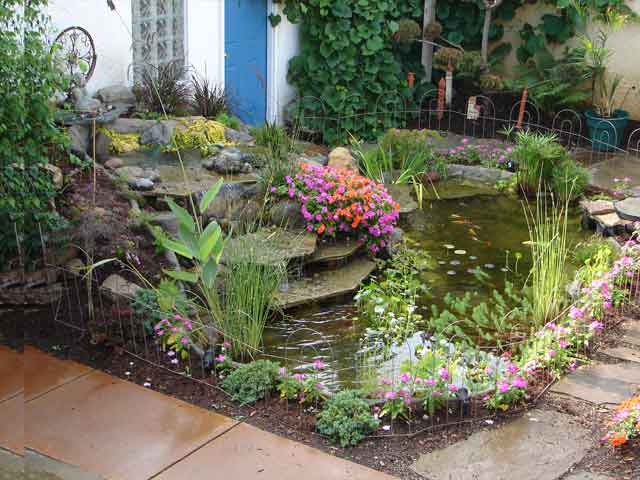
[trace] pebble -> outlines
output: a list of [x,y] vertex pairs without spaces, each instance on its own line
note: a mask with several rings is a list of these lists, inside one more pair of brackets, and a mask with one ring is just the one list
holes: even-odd
[[484,264],[484,267],[488,269],[492,269],[495,268],[495,265],[490,263],[486,263],[488,264]]
[[445,248],[449,250],[451,250],[455,249],[455,246],[450,244],[445,244],[444,247]]
[[450,265],[457,266],[461,264],[462,263],[458,260],[452,260],[451,262],[450,260]]
[[472,260],[476,260],[479,258],[476,256],[470,256],[469,259]]
[[448,263],[445,261],[441,261],[443,260],[437,262],[439,263],[437,264],[441,265],[445,265]]
[[447,270],[447,275],[452,276],[456,275],[456,272],[452,270],[448,271]]
[[459,255],[465,255],[467,252],[464,250],[456,250],[455,249],[454,254]]

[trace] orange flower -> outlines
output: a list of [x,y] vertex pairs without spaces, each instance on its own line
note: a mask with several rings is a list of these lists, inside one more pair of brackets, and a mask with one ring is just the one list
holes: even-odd
[[628,440],[626,434],[617,433],[611,437],[610,442],[612,446],[617,447],[626,444]]
[[318,226],[317,231],[318,234],[322,234],[325,230],[326,228],[324,224],[320,224],[322,225]]

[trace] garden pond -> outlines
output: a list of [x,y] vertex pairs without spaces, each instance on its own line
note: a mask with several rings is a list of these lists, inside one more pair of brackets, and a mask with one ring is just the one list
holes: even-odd
[[[528,242],[529,234],[523,202],[514,195],[500,195],[483,190],[474,195],[466,185],[444,185],[440,195],[449,199],[425,200],[423,207],[403,217],[400,225],[412,247],[426,251],[432,259],[431,266],[419,275],[430,291],[420,297],[419,303],[428,309],[432,303],[442,308],[442,299],[448,292],[455,295],[476,294],[475,301],[487,300],[494,289],[502,289],[507,279],[518,287],[524,284],[532,263]],[[316,305],[295,310],[267,325],[264,337],[266,354],[288,359],[289,367],[297,366],[301,369],[309,369],[314,359],[321,358],[328,366],[321,374],[327,385],[356,385],[370,377],[372,360],[365,352],[362,341],[366,332],[366,322],[358,317],[358,311],[353,303],[343,302],[336,304]],[[416,334],[403,345],[391,347],[391,360],[372,359],[378,369],[387,372],[398,369],[401,363],[422,341],[422,334]],[[580,227],[580,216],[577,209],[570,214],[568,230],[570,239],[574,244],[587,237]]]

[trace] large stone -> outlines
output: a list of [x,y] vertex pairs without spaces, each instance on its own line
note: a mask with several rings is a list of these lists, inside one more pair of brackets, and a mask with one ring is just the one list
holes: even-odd
[[365,280],[376,268],[376,263],[367,258],[362,257],[355,259],[349,263],[334,270],[326,270],[311,278],[307,277],[297,281],[288,283],[286,287],[275,293],[276,304],[284,310],[318,302],[325,301],[349,295],[356,291]]
[[251,156],[236,148],[225,148],[218,154],[208,159],[203,165],[205,168],[210,169],[222,174],[250,173],[252,169],[250,162]]
[[595,215],[591,218],[596,222],[597,231],[601,234],[606,236],[615,235],[625,232],[625,227],[633,222],[623,219],[616,213],[608,213],[610,214],[599,215]]
[[467,439],[445,448],[421,455],[411,468],[429,480],[555,480],[561,476],[574,464],[582,459],[591,446],[589,431],[577,423],[573,417],[558,412],[541,410],[532,410],[526,415],[499,428],[475,433]]
[[155,183],[151,179],[147,178],[138,178],[136,179],[130,179],[128,182],[129,187],[135,190],[144,191],[152,191],[155,187]]
[[399,203],[400,207],[400,213],[404,214],[412,212],[418,209],[418,202],[413,198],[414,190],[413,186],[408,184],[391,184],[385,186],[388,192],[395,202]]
[[516,174],[508,171],[495,168],[490,168],[472,165],[449,164],[447,167],[447,175],[451,178],[460,178],[487,183],[495,183],[500,180],[508,180]]
[[351,153],[347,148],[343,147],[337,147],[329,153],[328,161],[328,165],[332,167],[350,169],[355,171],[359,170],[357,164]]
[[120,158],[116,157],[111,157],[110,159],[105,162],[104,166],[109,169],[115,170],[123,166],[124,165],[124,161]]
[[74,110],[77,112],[95,112],[102,107],[102,103],[100,100],[92,98],[89,96],[84,88],[77,87],[72,90],[71,95],[73,102]]
[[628,361],[640,363],[640,349],[624,347],[625,346],[617,346],[613,347],[606,348],[600,351],[603,354],[621,361]]
[[144,168],[137,166],[125,166],[117,169],[116,172],[122,177],[128,180],[130,179],[141,178],[144,176]]
[[640,221],[640,197],[629,197],[629,198],[615,203],[615,209],[619,216],[623,219],[631,221]]
[[602,200],[589,200],[584,199],[580,203],[581,208],[589,215],[601,215],[610,214],[615,212],[614,204],[612,201]]
[[122,103],[129,104],[135,104],[136,100],[131,88],[123,85],[115,85],[102,88],[97,91],[96,97],[106,104]]
[[231,212],[237,212],[247,205],[248,202],[253,200],[255,196],[255,192],[251,184],[239,182],[235,183],[227,183],[223,184],[218,194],[211,203],[206,212],[202,212],[205,218],[209,220],[219,220],[230,217]]
[[640,348],[640,321],[634,321],[628,320],[623,326],[622,336],[621,338],[623,342]]
[[90,136],[90,128],[83,125],[74,125],[69,127],[67,131],[71,141],[70,148],[71,153],[82,158],[89,153]]
[[334,264],[337,262],[342,262],[354,256],[363,246],[354,239],[350,237],[341,237],[343,238],[331,239],[321,242],[313,255],[306,262],[307,265],[318,264]]
[[568,375],[550,388],[552,392],[568,395],[595,404],[617,404],[633,395],[640,386],[640,364],[633,362],[613,364],[599,364],[583,367]]
[[247,145],[254,144],[254,139],[248,132],[237,130],[232,129],[228,127],[225,127],[225,138],[229,141],[236,144]]
[[615,480],[613,477],[582,471],[576,472],[566,477],[565,480]]
[[291,199],[282,199],[273,205],[269,211],[271,223],[276,226],[285,228],[302,229],[306,224],[300,210],[300,204],[298,201]]
[[[113,141],[110,137],[99,131],[96,135],[95,150],[96,161],[97,160],[101,162],[107,161],[111,156],[111,146]],[[93,146],[89,146],[89,154],[92,155]]]
[[164,146],[170,144],[175,127],[175,123],[163,122],[160,121],[144,131],[140,136],[139,144],[144,145],[155,145]]
[[117,133],[125,134],[129,134],[133,133],[140,134],[157,123],[157,120],[150,120],[130,118],[119,118],[112,123],[108,125],[109,130],[113,131]]
[[137,291],[141,289],[141,287],[125,279],[117,274],[113,274],[105,279],[100,288],[112,296],[113,298],[122,300],[123,297],[133,299]]

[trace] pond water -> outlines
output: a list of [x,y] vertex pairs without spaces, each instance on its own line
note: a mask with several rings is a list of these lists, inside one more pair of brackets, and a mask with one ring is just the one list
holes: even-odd
[[[407,237],[415,246],[428,252],[434,260],[434,268],[422,273],[422,280],[428,285],[430,293],[421,299],[421,304],[427,307],[434,303],[441,306],[445,293],[463,294],[467,292],[478,292],[478,299],[486,299],[494,288],[502,289],[506,279],[517,285],[523,284],[531,266],[531,258],[528,245],[524,244],[530,238],[521,199],[510,195],[478,195],[458,199],[425,201],[423,208],[406,216],[401,223]],[[366,374],[361,369],[363,358],[361,340],[367,325],[357,319],[357,312],[352,303],[311,307],[291,312],[290,317],[279,319],[266,327],[265,342],[267,354],[291,359],[290,366],[299,365],[309,368],[314,358],[321,358],[329,366],[323,374],[328,384],[355,384]],[[577,211],[571,213],[569,229],[571,241],[576,243],[586,236],[580,229],[580,218]],[[477,268],[487,275],[482,281],[473,271]]]

